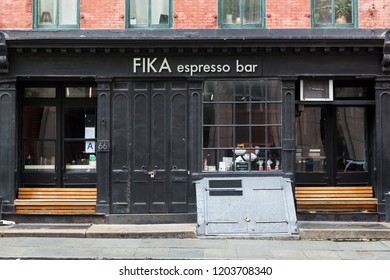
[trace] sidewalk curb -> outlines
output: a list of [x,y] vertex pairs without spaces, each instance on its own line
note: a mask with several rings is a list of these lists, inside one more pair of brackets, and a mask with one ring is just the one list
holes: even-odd
[[120,225],[100,224],[96,225],[92,224],[17,224],[15,225],[0,227],[0,237],[41,237],[74,238],[132,238],[136,239],[145,238],[177,238],[181,239],[188,238],[197,238],[195,224],[177,224],[155,225]]

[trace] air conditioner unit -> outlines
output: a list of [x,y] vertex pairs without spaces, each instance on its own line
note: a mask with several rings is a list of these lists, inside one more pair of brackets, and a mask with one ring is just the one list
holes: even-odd
[[333,101],[333,80],[301,80],[300,83],[300,100],[303,101]]

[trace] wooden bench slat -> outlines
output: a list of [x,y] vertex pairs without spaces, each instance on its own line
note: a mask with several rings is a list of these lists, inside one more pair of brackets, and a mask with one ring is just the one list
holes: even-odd
[[297,208],[297,212],[359,212],[377,212],[377,199],[373,197],[373,191],[372,186],[297,186],[295,189],[295,197]]
[[37,209],[19,209],[17,213],[26,214],[36,213],[39,214],[92,214],[96,212],[96,209],[81,209],[83,210],[75,209]]
[[16,213],[95,213],[96,209],[97,189],[88,187],[89,188],[73,187],[65,188],[21,187],[18,191],[18,197],[15,202]]

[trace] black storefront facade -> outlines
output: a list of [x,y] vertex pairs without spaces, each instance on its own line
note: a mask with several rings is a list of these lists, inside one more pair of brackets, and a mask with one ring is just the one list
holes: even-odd
[[[207,177],[254,177],[259,179],[271,176],[290,178],[293,184],[326,186],[335,185],[372,185],[378,202],[378,213],[384,213],[384,194],[390,191],[390,177],[386,169],[390,164],[389,132],[390,116],[389,38],[385,30],[335,29],[267,29],[261,30],[179,30],[117,31],[99,30],[41,31],[2,30],[0,45],[0,179],[3,213],[16,213],[14,202],[21,186],[44,187],[97,187],[96,213],[108,215],[138,214],[142,216],[181,215],[181,221],[192,221],[197,211],[195,181]],[[252,161],[240,156],[240,150],[245,150]],[[344,139],[339,141],[340,131]]]

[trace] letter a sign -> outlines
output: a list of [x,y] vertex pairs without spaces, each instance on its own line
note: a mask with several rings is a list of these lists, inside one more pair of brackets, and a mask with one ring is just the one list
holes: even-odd
[[85,144],[85,152],[88,153],[95,153],[95,141],[86,141]]

